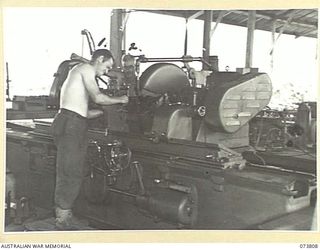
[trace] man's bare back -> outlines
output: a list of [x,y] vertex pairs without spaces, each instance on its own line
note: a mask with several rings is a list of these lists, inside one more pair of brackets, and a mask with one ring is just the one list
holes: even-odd
[[103,105],[107,105],[119,103],[128,103],[128,96],[114,97],[110,97],[100,92],[98,85],[96,83],[95,77],[107,73],[109,68],[111,68],[113,63],[112,59],[104,62],[98,60],[93,64],[85,63],[77,65],[70,71],[68,76],[63,85],[61,90],[60,103],[60,108],[68,109],[77,113],[84,117],[92,118],[101,115],[103,111],[97,112],[92,112],[90,113],[88,109],[89,95],[95,103]]
[[86,74],[88,72],[93,71],[92,67],[88,64],[81,64],[77,65],[70,71],[68,76],[62,87],[61,91],[60,102],[60,107],[66,109],[76,112],[82,116],[87,117],[88,115],[88,105],[89,95],[87,91],[82,78],[82,74]]

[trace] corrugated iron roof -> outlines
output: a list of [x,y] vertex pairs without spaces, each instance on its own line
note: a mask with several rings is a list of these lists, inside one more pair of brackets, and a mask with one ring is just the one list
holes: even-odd
[[[255,28],[259,30],[269,31],[271,32],[275,27],[275,32],[291,35],[298,37],[302,36],[307,37],[317,38],[318,28],[318,9],[283,9],[279,10],[256,10],[256,23]],[[248,14],[248,10],[212,10],[212,21],[214,22],[220,17],[222,23],[240,26],[247,27]],[[197,19],[204,19],[203,11],[199,10],[142,10],[144,11],[187,18],[193,17],[195,15]]]

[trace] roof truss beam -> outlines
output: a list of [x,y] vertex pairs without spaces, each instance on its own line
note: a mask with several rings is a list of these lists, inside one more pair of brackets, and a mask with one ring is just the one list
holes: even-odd
[[215,22],[215,26],[211,29],[210,34],[210,36],[211,38],[217,28],[219,23],[221,23],[222,20],[224,16],[225,16],[230,12],[226,11],[220,11],[218,16]]
[[284,24],[280,28],[278,36],[276,40],[277,41],[288,25],[291,23],[292,19],[294,16],[296,12],[294,11],[292,12],[291,12],[288,18]]
[[[265,19],[267,20],[274,21],[282,23],[286,23],[287,21],[287,19],[283,19],[278,17],[279,16],[273,16],[259,13],[256,13],[256,17],[259,18]],[[291,24],[295,25],[299,25],[304,27],[317,29],[317,25],[300,21],[298,21],[295,19],[293,20],[291,20]],[[248,16],[248,11],[240,10],[231,10],[231,12],[238,14],[240,14]]]
[[295,36],[295,38],[297,38],[308,35],[311,33],[315,32],[317,30],[313,28],[311,29],[304,31],[306,32],[300,33],[300,34]]
[[190,21],[199,17],[204,14],[204,10],[200,10],[202,11],[198,11],[192,15],[187,18],[188,21]]

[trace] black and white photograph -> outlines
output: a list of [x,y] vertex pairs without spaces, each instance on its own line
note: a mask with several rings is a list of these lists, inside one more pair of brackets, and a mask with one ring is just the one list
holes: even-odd
[[78,232],[135,231],[209,231],[300,232],[310,233],[319,231],[317,213],[317,99],[319,75],[318,52],[318,8],[303,8],[209,9],[109,7],[21,7],[2,7],[3,29],[3,70],[5,109],[5,160],[5,188],[3,196],[3,233]]

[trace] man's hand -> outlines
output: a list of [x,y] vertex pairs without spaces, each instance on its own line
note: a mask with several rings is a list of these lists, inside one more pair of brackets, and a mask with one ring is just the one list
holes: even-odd
[[128,96],[124,95],[120,97],[120,99],[121,103],[125,104],[128,103]]

